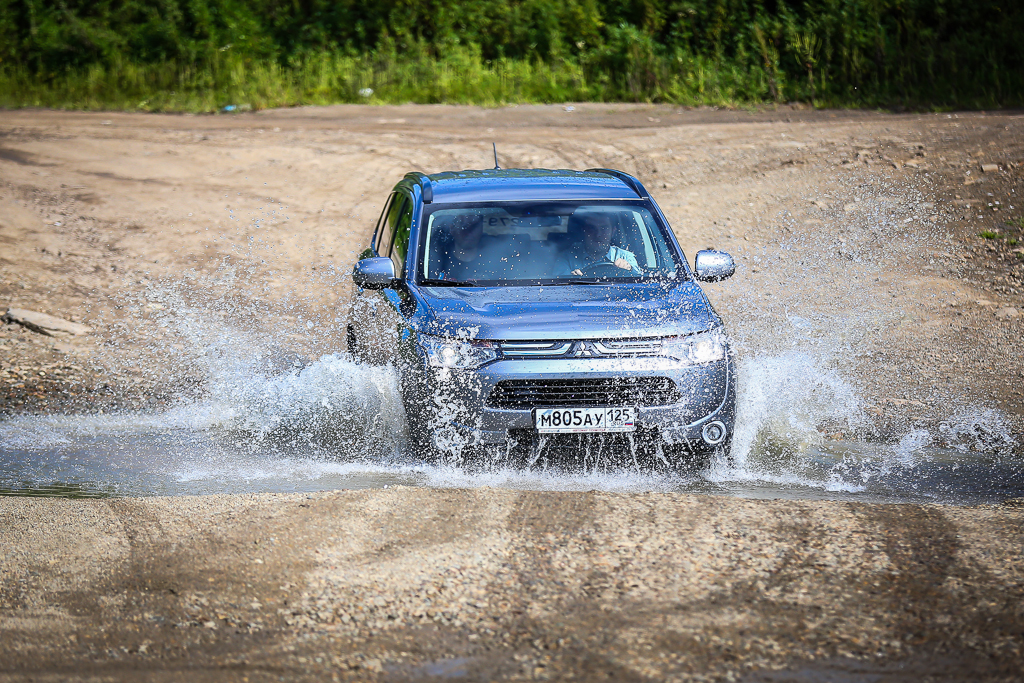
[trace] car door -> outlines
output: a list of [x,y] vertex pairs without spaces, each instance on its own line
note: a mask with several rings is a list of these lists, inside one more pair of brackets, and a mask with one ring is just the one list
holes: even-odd
[[[348,334],[350,348],[360,361],[376,364],[385,364],[396,361],[400,341],[403,337],[406,326],[402,311],[407,307],[409,295],[402,289],[372,290],[357,288],[353,306],[353,323]],[[375,243],[371,249],[372,255],[391,258],[394,263],[396,277],[405,278],[405,262],[411,235],[413,212],[413,199],[407,192],[397,191],[390,197],[381,216],[375,235]]]

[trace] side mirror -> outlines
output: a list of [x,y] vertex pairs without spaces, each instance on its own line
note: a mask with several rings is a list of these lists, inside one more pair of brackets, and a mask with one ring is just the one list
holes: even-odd
[[721,281],[735,274],[735,264],[732,258],[728,253],[715,250],[703,250],[696,253],[694,270],[696,278],[701,281],[710,282]]
[[376,290],[388,288],[394,285],[396,278],[393,261],[386,257],[373,257],[361,259],[355,264],[352,275],[354,283],[359,287],[367,289]]

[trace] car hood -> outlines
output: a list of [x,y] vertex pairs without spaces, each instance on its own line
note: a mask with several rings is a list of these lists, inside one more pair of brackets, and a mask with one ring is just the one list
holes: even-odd
[[547,286],[481,288],[425,287],[418,290],[424,307],[415,326],[418,331],[430,334],[500,340],[537,340],[674,336],[706,330],[721,323],[696,283],[686,282],[671,286],[660,284]]

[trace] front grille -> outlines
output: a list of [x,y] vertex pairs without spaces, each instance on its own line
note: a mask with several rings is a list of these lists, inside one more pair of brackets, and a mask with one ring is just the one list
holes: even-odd
[[501,342],[499,346],[504,357],[511,358],[524,358],[565,357],[577,358],[614,357],[643,357],[660,355],[662,345],[662,339],[623,340],[597,340],[557,341]]
[[681,400],[680,392],[672,380],[664,377],[627,377],[623,378],[510,380],[500,381],[491,392],[487,402],[489,407],[512,409],[525,409],[537,407],[639,406],[643,407],[674,404]]

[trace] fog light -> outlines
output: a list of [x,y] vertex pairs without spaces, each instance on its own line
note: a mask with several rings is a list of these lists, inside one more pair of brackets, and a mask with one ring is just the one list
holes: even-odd
[[725,439],[727,432],[725,425],[719,421],[714,421],[705,425],[702,430],[702,436],[704,441],[710,445],[716,445],[720,443]]

